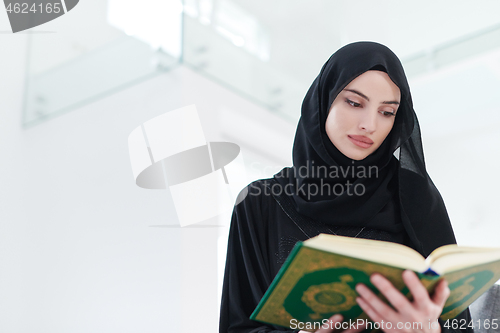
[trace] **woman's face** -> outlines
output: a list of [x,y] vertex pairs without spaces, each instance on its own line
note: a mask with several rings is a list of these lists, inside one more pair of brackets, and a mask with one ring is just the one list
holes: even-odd
[[385,72],[370,70],[357,77],[346,86],[338,95],[332,104],[326,120],[326,132],[329,138],[336,148],[346,156],[354,160],[362,160],[375,151],[382,143],[393,127],[400,100],[400,91]]

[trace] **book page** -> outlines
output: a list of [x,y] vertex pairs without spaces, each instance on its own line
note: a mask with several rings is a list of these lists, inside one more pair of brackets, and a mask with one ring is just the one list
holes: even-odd
[[419,272],[424,272],[428,267],[423,257],[416,251],[406,246],[390,242],[374,240],[364,239],[325,234],[321,234],[304,242],[304,246],[352,257],[383,264],[404,269],[408,269]]
[[500,261],[500,249],[490,248],[483,248],[461,247],[454,245],[448,245],[433,252],[428,258],[428,263],[435,272],[441,275],[450,272],[491,262]]

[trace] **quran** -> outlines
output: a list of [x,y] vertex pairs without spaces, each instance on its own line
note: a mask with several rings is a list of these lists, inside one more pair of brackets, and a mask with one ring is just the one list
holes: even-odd
[[354,287],[359,283],[363,283],[380,297],[384,299],[376,287],[372,285],[369,279],[373,273],[379,273],[386,277],[394,286],[411,300],[411,295],[402,278],[402,272],[407,269],[414,271],[430,294],[439,280],[443,278],[447,280],[450,293],[440,318],[444,320],[454,318],[486,291],[500,278],[500,248],[465,247],[456,245],[447,245],[437,248],[426,259],[412,248],[391,242],[362,239],[326,234],[321,234],[303,242],[297,242],[287,259],[250,317],[252,320],[291,328],[292,322],[319,323],[337,313],[342,314],[345,321],[363,319],[369,319],[355,300],[358,295]]

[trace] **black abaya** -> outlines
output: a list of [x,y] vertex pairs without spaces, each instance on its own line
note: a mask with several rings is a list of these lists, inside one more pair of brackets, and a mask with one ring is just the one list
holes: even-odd
[[[234,208],[230,230],[220,316],[220,332],[268,332],[290,330],[266,325],[249,320],[250,316],[274,278],[295,243],[323,233],[337,234],[345,236],[383,240],[404,244],[413,248],[426,257],[436,248],[443,245],[455,243],[455,239],[443,200],[428,175],[425,166],[418,122],[413,107],[408,84],[399,59],[385,45],[369,42],[361,42],[346,45],[331,56],[311,86],[305,97],[293,147],[293,166],[282,170],[271,179],[256,181],[249,185],[247,196]],[[336,149],[326,135],[325,124],[330,106],[340,91],[352,80],[368,70],[383,70],[400,89],[401,99],[392,130],[380,147],[373,153],[361,161],[350,160]],[[348,175],[339,178],[311,173],[301,174],[297,169],[305,167],[310,171],[312,163],[316,167],[377,166],[377,177],[360,177]],[[352,184],[363,184],[366,194],[356,196],[335,193],[305,194],[298,190],[305,185],[336,184],[348,180]],[[470,322],[469,313],[467,309],[457,317]],[[399,146],[399,160],[392,154]]]
[[[299,332],[286,328],[260,323],[249,319],[250,315],[254,310],[293,247],[298,240],[303,241],[322,233],[338,234],[338,235],[395,242],[409,246],[413,246],[405,231],[390,232],[377,229],[358,227],[331,226],[313,221],[297,213],[291,198],[283,193],[283,188],[273,179],[266,179],[253,182],[248,187],[248,193],[245,199],[234,208],[229,236],[225,272],[222,295],[219,333],[267,333],[288,331]],[[470,323],[470,316],[468,310],[457,316],[457,319],[465,319]],[[442,332],[462,332],[472,333],[472,329],[468,331],[450,330],[442,327]]]

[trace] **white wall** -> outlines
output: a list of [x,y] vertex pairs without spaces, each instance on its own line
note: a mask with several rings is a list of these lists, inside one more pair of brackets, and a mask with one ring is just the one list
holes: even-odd
[[[150,225],[167,223],[171,217],[166,192],[144,191],[135,186],[130,171],[126,142],[129,131],[140,122],[158,113],[159,109],[144,107],[147,96],[144,90],[134,94],[127,91],[27,130],[21,129],[21,115],[25,45],[25,35],[3,36],[2,49],[9,50],[9,54],[2,53],[1,72],[7,74],[2,78],[1,185],[1,240],[0,265],[2,269],[0,306],[1,312],[0,331],[5,332],[132,332],[143,331],[148,332],[180,328],[180,309],[177,304],[181,298],[181,257],[177,255],[183,230],[150,228]],[[207,284],[216,280],[208,274]],[[173,84],[171,79],[163,81],[163,85]],[[180,102],[171,100],[171,106]]]
[[[0,314],[0,332],[126,332],[192,331],[194,323],[203,323],[205,332],[217,330],[220,269],[217,254],[217,240],[228,228],[178,228],[164,226],[176,223],[176,216],[167,191],[143,190],[135,185],[129,161],[127,139],[130,131],[145,121],[165,112],[194,103],[198,109],[208,141],[227,140],[240,144],[244,158],[248,150],[249,160],[264,165],[289,165],[294,125],[287,123],[229,91],[214,84],[188,69],[180,68],[33,127],[22,130],[21,121],[26,35],[0,35],[2,45],[0,57],[1,86],[0,177]],[[259,127],[263,120],[273,122],[273,126]],[[261,142],[274,142],[267,150]],[[279,153],[272,152],[279,145]]]
[[500,226],[497,202],[499,198],[500,178],[499,170],[500,158],[498,154],[500,143],[500,106],[496,100],[500,89],[500,48],[474,58],[464,60],[446,68],[433,72],[410,81],[416,111],[420,122],[428,172],[444,198],[457,238],[458,243],[464,245],[497,247],[499,243]]

